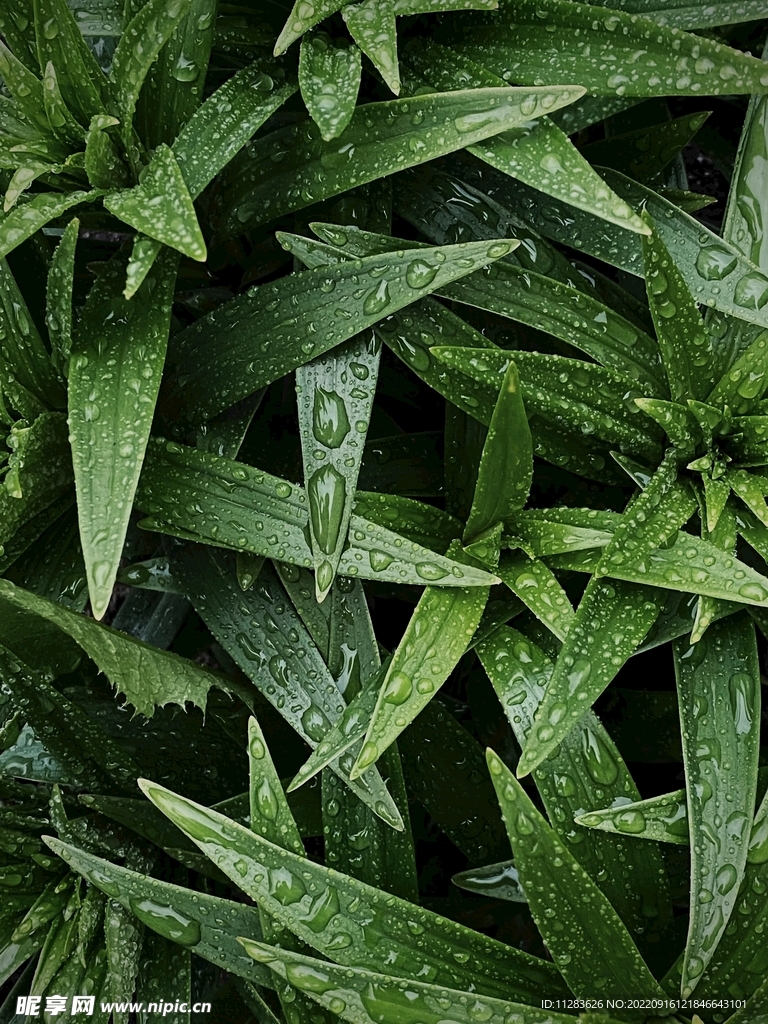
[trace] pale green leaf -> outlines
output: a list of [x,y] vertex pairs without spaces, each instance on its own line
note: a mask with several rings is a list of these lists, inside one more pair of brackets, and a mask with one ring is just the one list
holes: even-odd
[[341,134],[347,126],[354,112],[360,83],[362,67],[360,50],[355,46],[336,46],[333,40],[323,32],[302,39],[299,66],[299,82],[303,99],[311,116],[319,128],[323,139],[328,142]]
[[583,826],[611,833],[687,846],[689,839],[689,828],[685,789],[642,800],[623,802],[614,806],[577,815],[574,821]]
[[392,92],[399,96],[401,86],[397,50],[397,34],[395,16],[394,0],[363,0],[359,3],[345,5],[342,11],[343,18],[353,38],[362,51],[368,56]]
[[139,184],[130,190],[111,194],[104,199],[104,205],[112,213],[141,232],[199,261],[206,260],[206,247],[190,195],[178,163],[171,149],[164,143],[156,148]]
[[60,605],[17,587],[5,580],[0,580],[0,598],[29,616],[42,618],[73,638],[111,681],[117,692],[125,695],[127,701],[146,717],[151,717],[155,707],[173,702],[183,706],[189,701],[204,709],[208,691],[212,685],[225,686],[224,679],[205,670],[193,662],[146,644],[118,631],[102,625],[90,618],[70,611]]
[[53,193],[38,193],[26,202],[18,204],[8,213],[0,217],[0,260],[41,228],[76,205],[96,199],[101,193],[95,190],[90,192],[76,191],[65,194]]
[[508,552],[501,560],[495,571],[507,586],[560,641],[565,640],[574,620],[574,610],[566,593],[552,571],[539,559],[531,558],[522,551]]

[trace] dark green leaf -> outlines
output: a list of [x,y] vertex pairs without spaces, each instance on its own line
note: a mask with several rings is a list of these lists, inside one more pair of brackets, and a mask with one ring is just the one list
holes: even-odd
[[333,40],[323,32],[302,39],[299,66],[299,80],[303,99],[324,140],[329,141],[341,134],[347,126],[354,112],[361,76],[361,54],[357,46],[336,46]]

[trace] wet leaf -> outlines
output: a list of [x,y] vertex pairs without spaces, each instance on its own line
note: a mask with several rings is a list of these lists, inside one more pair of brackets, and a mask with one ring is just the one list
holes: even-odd
[[4,257],[41,228],[73,207],[97,198],[101,194],[95,190],[89,192],[83,191],[75,191],[63,195],[55,193],[38,193],[25,202],[19,203],[8,213],[0,217],[0,259]]
[[527,501],[533,474],[533,464],[531,439],[518,372],[514,362],[510,362],[505,372],[481,457],[471,511],[464,533],[464,545],[473,543],[482,533],[500,523],[506,523]]
[[427,587],[416,608],[383,680],[374,712],[352,774],[355,778],[376,760],[434,696],[456,666],[472,638],[488,599],[488,590],[484,588],[437,588]]
[[[144,779],[141,784],[146,795],[224,871],[275,918],[319,952],[341,965],[366,969],[381,963],[382,954],[389,958],[389,964],[402,978],[425,977],[432,983],[461,986],[472,985],[479,992],[493,996],[525,998],[563,990],[554,966],[393,896],[380,900],[377,889],[276,847],[219,814]],[[376,940],[375,953],[365,942]],[[306,883],[316,886],[310,893]]]
[[[302,488],[240,463],[160,440],[150,442],[136,501],[137,508],[153,517],[142,524],[175,536],[251,552],[303,567],[312,565],[310,548],[304,532],[308,523],[307,500]],[[357,508],[369,516],[353,515],[350,521],[350,546],[341,558],[340,574],[422,585],[429,583],[445,587],[484,586],[496,581],[489,573],[441,555],[409,539],[408,522],[404,523],[404,537],[377,523],[382,522],[398,525],[398,508],[414,511],[413,522],[419,532],[426,529],[430,540],[443,516],[416,502],[357,492]]]
[[615,806],[580,814],[574,819],[579,825],[616,834],[627,834],[634,838],[639,838],[688,846],[689,830],[685,789],[643,800],[631,801]]
[[60,605],[24,590],[0,579],[0,598],[29,616],[42,618],[73,638],[132,705],[146,717],[151,717],[155,707],[173,702],[183,706],[187,700],[204,709],[208,691],[212,685],[224,685],[223,678],[210,673],[191,661],[136,640],[123,633],[97,623],[93,619],[71,612]]
[[51,345],[51,358],[59,373],[63,376],[67,375],[72,342],[73,310],[74,262],[80,222],[76,217],[67,226],[52,258],[47,284],[46,319]]
[[162,48],[188,11],[192,0],[173,0],[169,3],[164,0],[148,0],[126,25],[113,57],[109,76],[112,83],[116,106],[126,134],[131,124],[139,94],[150,68]]
[[[203,549],[189,552],[174,561],[186,593],[203,620],[225,649],[266,698],[310,746],[315,747],[344,712],[343,699],[319,652],[305,631],[298,616],[289,606],[283,589],[275,575],[266,566],[251,590],[243,595],[236,582],[230,560]],[[351,758],[344,761],[339,759],[331,766],[355,792],[393,827],[401,829],[404,823],[377,770],[370,772],[359,782],[350,781]]]
[[64,404],[63,388],[53,369],[44,345],[31,314],[6,261],[0,258],[0,324],[3,334],[3,346],[0,355],[0,389],[7,392],[12,380],[17,382],[45,405],[60,409]]
[[693,3],[688,0],[672,0],[662,6],[657,3],[648,4],[645,0],[598,0],[601,6],[620,9],[630,14],[637,14],[651,19],[657,23],[685,29],[705,28],[765,17],[768,12],[768,4],[763,0],[720,0],[715,4],[703,2]]
[[645,184],[651,184],[678,155],[690,141],[709,116],[709,112],[705,111],[663,122],[653,127],[645,127],[593,142],[582,148],[582,155],[594,165],[611,168]]
[[[486,756],[512,846],[520,879],[528,899],[528,904],[558,968],[574,994],[589,998],[610,993],[629,996],[639,991],[651,996],[663,993],[639,953],[628,932],[608,900],[537,810],[518,782],[495,753],[489,750]],[[553,893],[557,894],[559,928],[554,927],[549,914]]]
[[[589,808],[638,800],[640,795],[622,757],[600,720],[589,710],[547,762],[532,773],[554,831],[611,902],[640,947],[659,960],[659,944],[670,941],[666,931],[671,923],[671,908],[663,861],[659,852],[638,848],[630,834],[607,841],[574,826],[574,817]],[[525,747],[538,705],[553,671],[553,664],[535,644],[514,629],[502,627],[477,646],[479,656],[520,745]]]
[[759,673],[754,627],[747,617],[714,624],[694,647],[679,643],[675,646],[675,663],[680,709],[689,824],[698,841],[691,845],[691,916],[686,947],[681,990],[685,999],[694,991],[728,923],[736,901],[747,858],[747,834],[751,824],[756,790],[758,757]]
[[392,92],[399,96],[401,84],[398,65],[397,46],[397,36],[395,16],[395,0],[363,0],[359,4],[346,4],[342,10],[343,18],[353,38],[362,51],[368,56]]
[[541,702],[537,709],[532,728],[518,766],[518,777],[526,775],[552,752],[607,686],[645,637],[660,611],[662,598],[654,588],[593,578],[587,586]]
[[[177,379],[168,391],[167,405],[193,415],[198,420],[209,418],[245,396],[358,334],[381,319],[450,282],[505,256],[513,244],[507,241],[428,249],[400,257],[397,252],[308,270],[265,285],[231,301],[174,337],[173,352]],[[264,352],[263,343],[268,340],[270,345]]]
[[598,15],[569,0],[547,0],[542,4],[529,0],[502,3],[498,14],[486,16],[486,26],[457,34],[451,24],[445,33],[461,41],[458,49],[506,79],[526,84],[535,81],[551,85],[575,81],[583,83],[592,95],[641,96],[752,93],[763,93],[768,86],[764,65],[760,61],[700,36],[691,36],[674,28],[661,27],[641,17],[637,19],[617,10]]
[[339,136],[347,126],[354,112],[360,84],[362,66],[360,50],[355,46],[337,46],[331,38],[323,32],[302,39],[299,68],[299,80],[303,99],[324,140],[329,141]]
[[130,302],[123,297],[124,263],[120,258],[108,264],[92,288],[74,338],[69,370],[69,425],[78,501],[80,529],[93,613],[99,620],[105,613],[112,592],[153,417],[165,357],[178,257],[169,252],[157,264],[151,278],[144,283],[144,297]]
[[148,927],[158,934],[183,947],[195,949],[196,954],[240,977],[244,977],[262,985],[269,977],[243,953],[233,933],[261,934],[257,908],[204,893],[192,892],[188,889],[111,863],[52,837],[48,837],[45,842],[67,863],[93,885],[131,911]]
[[521,550],[505,554],[495,571],[509,588],[559,640],[564,641],[574,620],[574,612],[568,596],[550,569],[539,559],[531,558]]
[[206,247],[190,195],[178,163],[171,149],[162,143],[156,149],[139,185],[129,191],[111,194],[105,198],[104,205],[116,216],[145,234],[199,261],[206,260]]
[[470,1024],[480,1013],[491,1024],[499,1024],[514,1014],[522,1024],[566,1024],[568,1017],[518,1003],[494,999],[412,980],[405,982],[387,975],[366,970],[343,968],[242,937],[242,946],[258,964],[263,964],[338,1017],[353,1024],[364,1024],[401,1019],[408,1013],[418,1014],[418,1019],[426,1024],[436,1024],[448,1011],[457,1024]]
[[324,142],[317,127],[310,121],[268,135],[256,142],[240,159],[233,162],[220,203],[221,232],[230,237],[257,223],[263,223],[354,187],[451,152],[494,135],[578,99],[583,94],[580,86],[566,86],[553,89],[477,89],[428,95],[359,106],[340,139]]

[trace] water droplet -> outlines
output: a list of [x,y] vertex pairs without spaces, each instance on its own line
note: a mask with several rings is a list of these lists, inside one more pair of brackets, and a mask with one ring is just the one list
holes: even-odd
[[386,280],[381,280],[376,288],[369,293],[363,303],[363,310],[366,315],[373,316],[380,314],[386,309],[390,302],[390,298],[388,284]]
[[702,248],[699,252],[696,262],[696,269],[700,276],[709,281],[722,280],[732,272],[737,264],[737,257],[732,253],[713,245]]
[[316,439],[330,449],[340,448],[351,429],[344,400],[334,391],[326,391],[319,387],[315,389],[313,412],[313,432]]
[[159,904],[148,898],[140,899],[129,898],[129,903],[131,910],[139,920],[155,931],[174,942],[190,947],[197,945],[201,939],[201,928],[198,922],[185,916],[171,906]]
[[400,705],[406,702],[412,693],[413,685],[411,679],[405,674],[401,672],[395,672],[390,676],[384,691],[384,699],[389,703],[396,705]]
[[768,278],[761,274],[751,273],[741,278],[737,284],[734,294],[734,302],[741,307],[756,310],[761,309],[768,301]]
[[432,284],[438,272],[438,268],[421,259],[415,259],[408,267],[406,271],[406,282],[411,288],[418,289],[425,288]]
[[733,675],[729,682],[729,688],[731,708],[735,724],[736,732],[740,735],[747,735],[753,725],[754,713],[755,683],[751,676],[743,671]]

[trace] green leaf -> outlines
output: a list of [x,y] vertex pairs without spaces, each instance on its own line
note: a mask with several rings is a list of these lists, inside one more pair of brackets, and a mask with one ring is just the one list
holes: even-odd
[[646,19],[614,11],[599,15],[583,4],[564,0],[516,0],[502,4],[497,15],[486,16],[486,27],[470,29],[466,22],[459,37],[452,25],[445,30],[453,38],[460,38],[460,51],[507,79],[524,84],[539,82],[550,85],[578,80],[593,95],[647,96],[764,93],[768,87],[768,75],[762,62],[702,36],[691,36],[674,28],[662,27]]
[[[143,942],[143,923],[137,922],[132,912],[124,907],[117,900],[109,899],[105,909],[104,927],[108,966],[106,988],[113,1001],[126,1002],[133,994],[139,969],[139,963]],[[128,1024],[128,1011],[113,1011],[113,1024]]]
[[69,370],[69,425],[78,501],[80,530],[94,617],[101,619],[109,604],[149,435],[165,357],[178,258],[170,252],[163,257],[144,286],[144,296],[130,302],[122,297],[124,264],[120,258],[109,263],[93,286],[75,335]]
[[246,938],[240,938],[243,948],[258,964],[266,966],[339,1018],[352,1024],[376,1024],[383,1021],[419,1021],[425,1024],[437,1024],[447,1012],[459,1024],[470,1024],[479,1012],[491,1024],[500,1024],[511,1017],[521,1024],[568,1024],[573,1018],[518,1003],[483,997],[469,1001],[465,992],[417,981],[410,980],[406,987],[401,979],[382,973],[365,970],[344,968]]
[[718,407],[727,406],[736,414],[748,413],[768,388],[768,331],[759,331],[753,341],[736,359],[710,392],[707,402]]
[[642,563],[650,552],[662,546],[690,519],[697,507],[696,501],[685,484],[678,480],[677,452],[669,448],[660,465],[643,489],[630,501],[615,530],[611,541],[603,550],[596,572],[598,576],[613,575],[613,570],[627,562]]
[[37,64],[33,13],[32,5],[29,0],[9,0],[0,14],[0,32],[8,45],[13,52],[28,68],[37,70]]
[[164,142],[170,146],[200,105],[206,80],[217,15],[216,0],[192,0],[184,17],[178,24],[148,72],[138,105],[137,121],[143,141],[151,149]]
[[46,406],[61,408],[64,404],[63,388],[52,366],[45,347],[22,294],[6,261],[0,258],[0,325],[3,335],[3,347],[0,356],[0,390],[7,391],[12,380],[26,389]]
[[0,77],[17,106],[19,115],[45,137],[50,134],[50,127],[45,112],[42,83],[35,73],[30,70],[0,40]]
[[323,140],[327,142],[339,136],[346,128],[354,112],[360,84],[362,67],[360,50],[355,46],[336,46],[333,40],[325,33],[317,33],[302,39],[299,66],[299,82],[303,99],[311,116],[320,130]]
[[422,250],[401,256],[396,252],[309,270],[282,278],[228,302],[174,337],[173,349],[177,379],[168,393],[168,405],[182,404],[182,411],[200,420],[209,418],[233,403],[359,333],[381,319],[450,282],[505,256],[513,242],[477,243]]
[[101,194],[95,190],[90,192],[76,191],[63,195],[52,193],[39,193],[23,204],[18,204],[8,213],[0,218],[0,260],[41,228],[73,207],[81,203],[91,201]]
[[[512,846],[520,881],[526,893],[530,910],[559,970],[575,995],[590,998],[606,995],[635,996],[641,991],[646,998],[661,995],[662,991],[648,969],[624,925],[605,896],[540,814],[522,788],[497,755],[488,749],[487,760]],[[558,908],[556,918],[549,917],[554,898]]]
[[732,470],[727,473],[726,479],[732,490],[747,506],[764,526],[768,526],[768,507],[766,506],[765,495],[768,491],[768,482],[765,477],[742,470]]
[[[544,193],[552,195],[639,234],[646,234],[645,227],[635,213],[609,189],[559,127],[545,115],[533,122],[467,148],[473,155],[506,174],[523,181]],[[506,81],[471,60],[443,46],[432,43],[422,48],[411,48],[408,53],[408,65],[433,88],[443,90],[500,86]]]
[[505,372],[481,457],[471,512],[464,533],[464,543],[469,544],[481,534],[499,522],[506,523],[514,513],[525,505],[530,490],[533,472],[533,458],[530,431],[526,415],[518,372],[514,362],[510,362]]
[[139,94],[149,70],[166,42],[188,12],[192,0],[148,0],[126,25],[113,57],[109,76],[113,86],[117,112],[123,124],[124,134],[130,128]]
[[87,126],[94,115],[107,114],[110,96],[107,80],[80,32],[74,16],[64,0],[34,0],[34,15],[38,58],[41,70],[45,71],[48,64],[52,63],[63,102],[83,127]]
[[72,343],[73,315],[73,298],[75,255],[80,223],[76,217],[67,226],[53,255],[48,275],[46,299],[46,319],[51,347],[51,358],[57,370],[65,378],[67,374]]
[[712,625],[704,638],[692,647],[678,643],[674,650],[684,756],[689,823],[697,842],[691,843],[691,913],[681,989],[683,998],[688,998],[696,987],[731,917],[745,868],[748,849],[747,841],[755,800],[759,748],[760,678],[754,626],[746,616]]
[[691,413],[690,408],[684,405],[659,399],[645,398],[636,398],[635,403],[642,411],[662,427],[668,438],[678,452],[680,458],[689,457],[698,449],[701,443],[701,438],[696,419]]
[[689,845],[689,828],[685,789],[647,799],[628,802],[615,806],[580,814],[575,817],[576,823],[591,829],[598,829],[606,832],[680,845]]
[[[458,987],[471,986],[472,991],[505,998],[539,999],[546,993],[565,991],[552,965],[391,895],[382,900],[377,889],[272,845],[218,813],[148,781],[141,780],[142,790],[173,822],[190,836],[207,856],[274,917],[320,953],[342,965],[367,969],[381,964],[385,956],[400,978],[425,978],[434,983]],[[370,949],[363,936],[376,940],[375,950]],[[415,924],[415,929],[406,925],[409,920]],[[331,918],[334,927],[326,927]]]
[[482,588],[439,588],[427,587],[416,608],[384,677],[374,711],[352,774],[355,778],[377,760],[386,749],[434,696],[456,666],[472,638],[488,599],[489,590]]
[[196,199],[213,178],[222,170],[249,139],[296,90],[296,82],[273,60],[261,58],[241,70],[221,86],[207,99],[186,124],[173,144],[173,152],[192,198]]
[[703,2],[692,3],[688,0],[666,0],[662,7],[655,0],[649,5],[647,0],[596,0],[602,6],[619,9],[631,14],[637,14],[651,19],[657,23],[685,29],[695,29],[712,27],[762,18],[768,15],[768,4],[763,0],[719,0],[715,3]]
[[[209,550],[189,551],[174,563],[186,593],[200,616],[225,649],[266,698],[310,746],[315,746],[344,712],[343,699],[319,652],[304,630],[298,617],[289,606],[279,581],[267,567],[263,570],[253,588],[244,594],[240,591],[234,576],[232,563]],[[350,782],[350,764],[339,761],[331,766],[354,791],[393,827],[401,829],[403,825],[399,812],[377,772],[372,772],[359,782]],[[285,701],[286,689],[290,694],[290,701]]]
[[306,856],[300,833],[287,802],[279,777],[274,767],[264,735],[256,719],[250,717],[248,725],[248,750],[250,770],[250,828],[267,840],[290,850],[300,856]]
[[119,124],[118,119],[106,114],[97,114],[91,120],[86,136],[84,163],[88,180],[92,187],[102,189],[112,189],[116,187],[126,187],[131,184],[130,175],[115,143],[107,130]]
[[[248,466],[172,443],[151,440],[136,498],[136,507],[153,517],[142,524],[178,536],[263,555],[304,567],[312,565],[311,552],[304,533],[308,523],[307,500],[302,488]],[[487,586],[497,580],[491,574],[442,556],[408,539],[407,521],[402,535],[377,524],[381,521],[398,525],[398,510],[412,511],[415,526],[433,536],[434,524],[445,520],[428,508],[404,498],[394,502],[387,496],[357,494],[357,507],[369,516],[353,515],[350,521],[350,546],[341,559],[340,574],[422,585],[429,582],[444,587]],[[191,519],[189,503],[196,509]]]
[[[574,827],[574,816],[590,808],[636,800],[640,795],[622,757],[600,721],[591,711],[587,711],[546,764],[534,770],[533,777],[553,828],[581,866],[597,883],[637,941],[659,960],[659,943],[669,941],[665,932],[672,920],[662,855],[634,844],[631,837],[609,839]],[[542,698],[554,666],[539,648],[517,631],[503,626],[477,646],[478,654],[520,745],[525,746],[538,704]]]
[[527,903],[525,895],[519,883],[518,873],[513,860],[508,860],[499,863],[488,865],[484,867],[467,869],[452,876],[452,882],[459,887],[475,894],[517,903]]
[[145,234],[199,261],[206,260],[206,247],[189,192],[173,152],[167,145],[161,144],[156,149],[139,185],[128,191],[111,194],[104,199],[104,206],[116,216]]
[[[654,233],[643,239],[646,288],[663,362],[669,383],[671,397],[675,401],[691,398],[704,399],[709,392],[715,368],[711,341],[695,302],[681,274],[658,235]],[[653,227],[648,216],[645,221]]]
[[371,337],[362,336],[297,369],[296,384],[306,494],[309,506],[309,526],[318,601],[324,600],[334,580],[346,541],[363,453],[365,435],[369,422],[378,379],[381,344],[375,335]]
[[[189,1007],[192,1003],[191,988],[192,976],[191,955],[190,951],[149,930],[145,933],[142,963],[136,986],[136,1001],[145,1006],[152,1003],[161,1005],[175,1001]],[[182,1011],[180,1007],[178,1012],[174,1010],[167,1014],[168,1024],[189,1024],[191,1010]],[[148,1011],[140,1011],[138,1015],[139,1024],[150,1024],[151,1016]],[[168,980],[173,978],[173,984],[169,989]]]
[[551,89],[478,89],[435,94],[358,106],[342,137],[326,143],[311,120],[273,133],[257,141],[241,160],[233,161],[220,202],[220,231],[225,237],[241,233],[246,227],[266,222],[380,177],[446,154],[499,133],[574,100],[583,94],[579,85]]
[[650,185],[671,163],[691,140],[710,114],[706,111],[666,121],[654,126],[638,128],[591,143],[581,149],[582,155],[593,164],[614,169],[642,183]]
[[573,623],[575,613],[567,595],[553,573],[541,560],[529,557],[522,551],[508,552],[502,559],[496,571],[502,580],[509,588],[559,640],[564,641]]
[[538,766],[558,745],[608,685],[645,637],[660,611],[662,598],[655,589],[593,578],[587,586],[541,702],[537,709],[532,729],[518,765],[518,776],[522,777]]
[[188,700],[204,710],[208,691],[212,685],[225,686],[223,678],[207,671],[190,661],[139,641],[121,632],[102,625],[85,616],[74,613],[59,605],[22,589],[5,580],[0,580],[0,599],[30,616],[42,618],[74,639],[115,686],[137,710],[150,718],[155,708],[173,702],[183,707]]
[[[63,98],[59,84],[58,76],[53,62],[49,61],[44,67],[42,80],[43,88],[43,97],[46,114],[52,132],[63,145],[72,144],[79,147],[85,134],[83,129],[70,112]],[[62,164],[50,169],[52,173],[59,173],[63,169]]]
[[[659,371],[657,345],[650,337],[600,302],[576,289],[502,260],[486,273],[478,274],[436,289],[445,298],[464,303],[546,330],[608,366],[657,388]],[[391,237],[345,227],[344,251],[362,257],[386,252],[392,244]],[[321,254],[317,245],[308,240],[292,240],[292,251],[297,251],[303,259],[319,261]],[[425,248],[424,244],[398,239],[398,245],[407,250]],[[332,230],[325,226],[314,225],[321,237],[333,238]]]
[[258,909],[239,902],[234,902],[201,892],[196,892],[111,863],[52,837],[46,837],[46,842],[53,851],[91,884],[132,911],[139,920],[158,934],[186,948],[194,948],[196,954],[216,965],[259,984],[264,984],[269,977],[244,955],[235,937],[236,933],[261,934]]
[[[567,432],[595,435],[606,443],[618,445],[620,449],[651,458],[658,456],[658,446],[627,406],[632,396],[633,384],[630,379],[604,367],[570,358],[523,351],[515,353],[515,363],[520,375],[529,421],[535,413]],[[496,391],[498,380],[510,361],[509,354],[503,350],[481,350],[433,347],[430,352],[436,359]]]
[[392,92],[398,95],[401,87],[397,51],[397,37],[394,0],[363,0],[359,4],[346,4],[342,10],[342,15],[351,35],[359,47],[370,59]]

